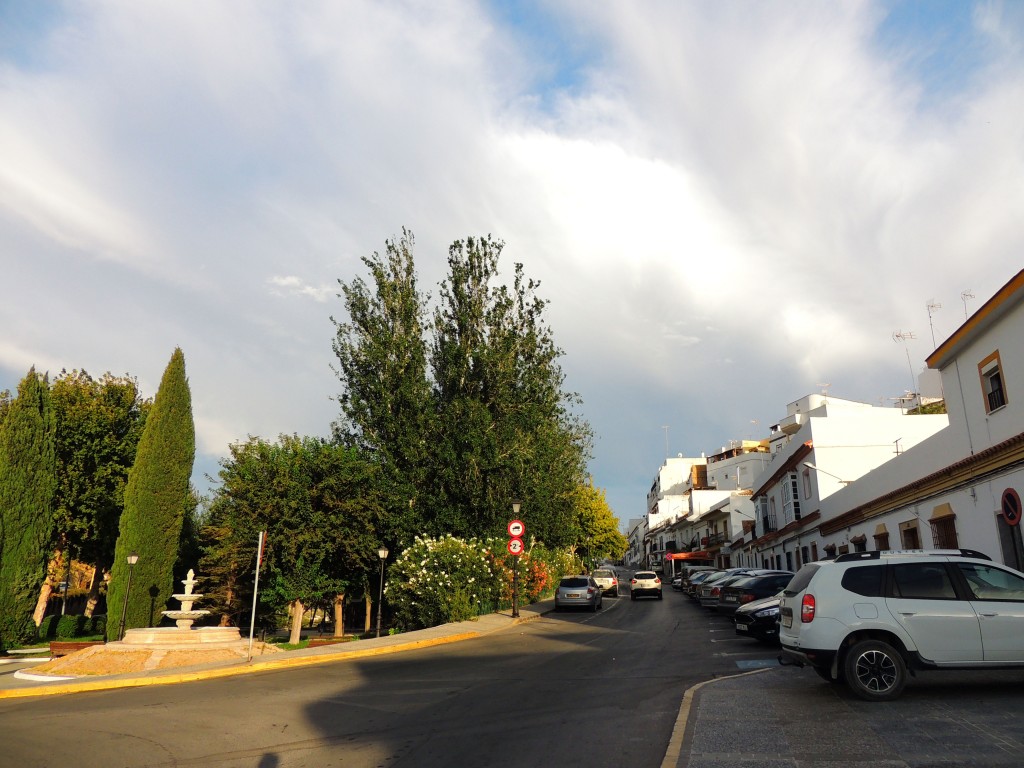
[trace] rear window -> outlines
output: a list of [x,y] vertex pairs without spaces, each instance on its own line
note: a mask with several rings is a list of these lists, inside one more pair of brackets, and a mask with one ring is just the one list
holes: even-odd
[[560,586],[572,588],[585,587],[589,585],[589,580],[585,577],[565,577],[561,579]]
[[789,583],[786,587],[785,592],[786,596],[792,596],[804,590],[822,565],[811,563],[802,567]]
[[634,574],[634,578],[640,580],[650,580],[656,578],[656,574],[653,572],[638,572]]
[[593,572],[594,578],[614,578],[613,572],[606,570],[597,570]]
[[883,593],[883,584],[884,566],[878,565],[854,567],[848,569],[842,577],[841,586],[845,589],[856,594],[869,597],[880,597]]

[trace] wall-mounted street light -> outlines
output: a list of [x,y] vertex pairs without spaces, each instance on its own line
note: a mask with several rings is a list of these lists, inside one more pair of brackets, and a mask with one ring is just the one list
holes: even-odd
[[118,641],[122,640],[125,634],[126,612],[131,586],[133,569],[139,558],[137,552],[132,552],[126,558],[129,565],[129,574],[124,598],[118,634]]
[[376,637],[380,638],[381,632],[381,618],[383,602],[384,572],[385,561],[388,555],[388,549],[382,545],[378,550],[378,555],[380,559],[380,587],[377,614],[376,631]]
[[853,481],[849,480],[845,480],[831,473],[821,469],[810,462],[803,462],[803,465],[817,472],[819,472],[834,478],[839,482],[845,485],[850,485]]

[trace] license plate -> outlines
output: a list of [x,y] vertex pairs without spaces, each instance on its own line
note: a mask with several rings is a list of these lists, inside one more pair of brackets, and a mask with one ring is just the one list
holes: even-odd
[[738,624],[736,626],[736,630],[739,631],[743,632],[748,631],[748,627],[746,625]]
[[781,618],[781,625],[788,628],[792,626],[792,616],[788,615],[783,615]]
[[580,597],[580,593],[567,593],[566,597],[571,599],[575,599]]

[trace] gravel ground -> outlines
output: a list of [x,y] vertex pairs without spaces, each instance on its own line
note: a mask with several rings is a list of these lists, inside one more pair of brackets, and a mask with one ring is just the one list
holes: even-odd
[[[129,649],[98,646],[84,649],[33,667],[33,673],[61,676],[92,676],[122,674],[180,667],[213,662],[234,660],[248,657],[248,643],[243,643],[230,648],[188,649]],[[279,652],[276,647],[262,643],[253,643],[253,656]]]

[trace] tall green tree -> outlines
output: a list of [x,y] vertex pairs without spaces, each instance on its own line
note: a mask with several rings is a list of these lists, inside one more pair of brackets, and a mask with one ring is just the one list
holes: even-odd
[[129,376],[117,377],[107,373],[97,380],[84,371],[61,372],[54,380],[50,389],[56,421],[58,480],[55,508],[54,560],[61,560],[64,569],[72,558],[93,565],[94,575],[87,613],[96,605],[101,575],[112,566],[119,522],[124,503],[124,490],[151,403],[140,396],[137,381]]
[[366,572],[375,565],[383,507],[380,500],[378,468],[355,449],[312,437],[282,436],[276,444],[256,438],[231,446],[231,457],[223,461],[220,476],[222,484],[214,495],[203,531],[205,573],[214,575],[227,589],[211,590],[217,609],[235,620],[250,610],[258,531],[268,531],[262,577],[262,603],[273,611],[290,606],[296,642],[305,608],[314,604],[331,604],[353,584],[363,582]]
[[628,541],[618,528],[618,522],[607,502],[604,490],[593,485],[592,480],[578,487],[574,496],[575,516],[575,523],[573,527],[576,539],[574,543],[575,551],[585,563],[596,565],[606,559],[615,560],[621,559],[628,548]]
[[574,489],[583,481],[591,443],[590,427],[571,411],[579,397],[563,390],[564,376],[558,361],[562,355],[543,316],[548,303],[536,294],[540,284],[525,277],[521,263],[515,265],[512,288],[496,283],[503,242],[487,237],[456,241],[449,250],[449,276],[441,288],[439,305],[434,314],[434,334],[430,358],[436,414],[432,469],[434,531],[465,535],[499,535],[508,523],[511,499],[522,499],[524,520],[532,535],[555,547],[569,544]]
[[340,283],[348,320],[342,323],[332,318],[337,330],[333,347],[339,363],[341,417],[334,427],[337,438],[368,453],[379,464],[391,514],[390,530],[382,531],[390,548],[400,540],[408,542],[423,529],[416,500],[422,496],[426,482],[431,428],[431,396],[427,373],[427,353],[424,335],[425,299],[418,291],[413,254],[414,236],[404,229],[401,239],[386,241],[386,251],[361,259],[369,272],[370,283],[358,277],[348,283]]
[[45,582],[54,526],[53,504],[56,487],[55,424],[47,377],[37,374],[33,366],[19,385],[17,395],[6,407],[0,428],[0,649],[12,642],[21,642],[31,639],[36,631],[33,615],[41,585]]
[[[184,516],[192,501],[189,483],[195,455],[195,439],[190,390],[186,376],[184,355],[179,347],[173,353],[164,373],[137,449],[136,458],[128,477],[108,593],[108,638],[117,633],[123,609],[126,629],[150,626],[160,620],[160,614],[173,592],[173,570],[177,557]],[[127,557],[131,552],[139,555],[135,567],[128,566]],[[129,573],[133,582],[128,590]]]

